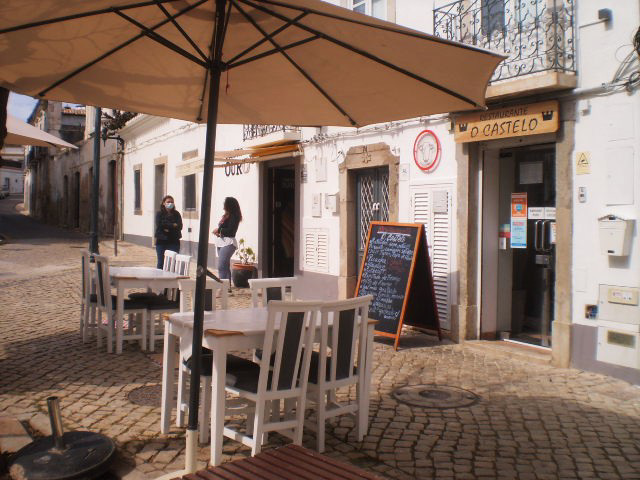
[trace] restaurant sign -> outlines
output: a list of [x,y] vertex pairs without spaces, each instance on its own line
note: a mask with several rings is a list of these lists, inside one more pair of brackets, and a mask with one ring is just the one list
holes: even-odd
[[541,134],[555,132],[558,128],[558,102],[556,100],[540,103],[514,106],[462,115],[455,119],[455,143],[461,143],[492,140],[504,138]]

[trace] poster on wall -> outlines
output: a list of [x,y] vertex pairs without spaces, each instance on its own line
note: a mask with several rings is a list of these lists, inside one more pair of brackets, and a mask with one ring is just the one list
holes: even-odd
[[527,248],[527,193],[512,193],[511,198],[511,248]]

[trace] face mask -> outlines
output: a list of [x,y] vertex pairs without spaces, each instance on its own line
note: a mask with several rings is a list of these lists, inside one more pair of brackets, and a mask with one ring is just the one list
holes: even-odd
[[165,205],[167,209],[172,209],[174,208],[174,204],[172,203],[168,203]]

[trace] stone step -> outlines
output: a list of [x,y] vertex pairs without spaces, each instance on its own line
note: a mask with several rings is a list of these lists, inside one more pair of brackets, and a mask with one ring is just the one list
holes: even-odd
[[471,348],[480,352],[489,352],[493,354],[538,364],[549,365],[551,361],[551,350],[525,345],[504,341],[471,340],[464,343],[465,347]]

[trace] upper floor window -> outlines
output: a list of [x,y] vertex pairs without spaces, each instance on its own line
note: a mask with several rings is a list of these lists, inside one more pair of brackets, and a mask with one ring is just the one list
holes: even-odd
[[386,4],[387,0],[351,0],[352,6],[352,10],[361,13],[365,14],[381,19],[386,20]]
[[505,27],[505,0],[481,0],[481,24],[482,32],[485,36],[490,37],[495,33],[501,35]]

